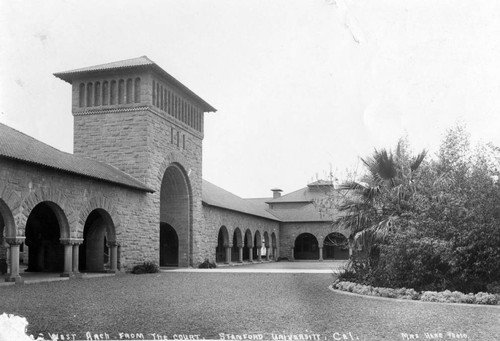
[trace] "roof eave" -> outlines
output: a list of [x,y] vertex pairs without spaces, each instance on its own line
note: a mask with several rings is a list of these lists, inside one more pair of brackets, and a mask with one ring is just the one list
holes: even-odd
[[89,175],[83,174],[53,166],[48,165],[41,163],[27,160],[10,156],[0,155],[0,158],[4,158],[37,166],[52,169],[58,171],[64,172],[68,174],[74,175],[91,179],[102,181],[107,183],[111,183],[116,185],[146,192],[154,193],[155,191],[148,187],[144,186],[144,187],[125,184],[120,182]]
[[229,208],[224,206],[206,202],[205,200],[202,200],[202,204],[207,205],[205,206],[210,206],[219,208],[231,211],[253,216],[260,218],[269,220],[274,221],[280,222],[282,221],[278,218],[267,217],[251,213],[241,211],[234,209]]

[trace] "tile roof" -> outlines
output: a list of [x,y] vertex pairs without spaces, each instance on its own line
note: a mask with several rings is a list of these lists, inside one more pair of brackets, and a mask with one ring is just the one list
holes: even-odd
[[278,219],[260,206],[239,197],[203,179],[202,192],[202,201],[209,206],[214,206],[226,209],[244,213],[268,219],[278,221]]
[[299,207],[295,206],[287,208],[284,204],[281,208],[270,209],[267,211],[277,217],[280,221],[285,222],[331,222],[335,216],[336,211],[332,213],[320,212],[316,206],[312,203],[308,203]]
[[135,58],[119,61],[81,68],[55,73],[54,75],[65,80],[63,77],[66,75],[70,75],[80,73],[106,70],[127,68],[148,65],[155,65],[155,63],[146,56],[140,56],[142,57]]
[[4,124],[0,123],[0,157],[3,157],[42,166],[108,182],[152,193],[154,191],[136,179],[114,167],[94,160],[78,157],[72,154],[63,152],[16,130]]
[[331,182],[320,180],[310,184],[303,188],[281,196],[275,199],[271,198],[265,202],[271,207],[267,210],[284,222],[308,222],[330,221],[339,214],[336,210],[320,211],[316,202],[328,198],[334,188]]
[[323,196],[331,191],[334,187],[331,183],[325,182],[316,182],[312,183],[303,188],[279,197],[274,199],[271,198],[268,202],[270,203],[289,202],[311,202],[315,200],[319,196]]
[[160,67],[154,62],[146,56],[141,56],[141,57],[92,66],[75,69],[62,72],[54,73],[55,76],[71,84],[74,79],[80,76],[84,73],[98,73],[104,71],[113,71],[132,68],[149,69],[154,70],[167,79],[167,81],[173,84],[183,91],[189,96],[193,98],[202,105],[205,112],[216,112],[216,109],[209,104],[180,82]]

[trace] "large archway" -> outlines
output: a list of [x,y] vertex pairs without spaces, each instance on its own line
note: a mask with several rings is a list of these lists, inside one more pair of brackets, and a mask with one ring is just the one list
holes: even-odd
[[170,225],[166,223],[160,223],[160,266],[179,266],[179,240],[176,232],[174,228]]
[[342,234],[337,232],[333,232],[328,235],[324,240],[323,246],[324,260],[345,260],[349,259],[349,246],[347,238]]
[[240,261],[240,257],[239,250],[243,245],[242,244],[242,234],[240,229],[236,228],[234,231],[233,236],[233,242],[231,252],[231,256],[233,261]]
[[114,224],[110,215],[103,209],[95,209],[90,213],[85,222],[84,226],[83,237],[84,241],[79,248],[79,270],[86,272],[101,272],[110,269],[109,260],[110,262],[109,242],[115,242],[115,231]]
[[217,263],[221,263],[228,262],[229,261],[226,256],[226,248],[229,247],[229,239],[228,232],[225,226],[221,226],[218,233],[218,241],[216,249],[216,261]]
[[[173,247],[176,236],[177,240],[177,266],[188,267],[192,262],[191,254],[192,242],[192,224],[191,220],[192,208],[192,203],[191,192],[188,178],[183,168],[179,164],[174,163],[167,168],[163,176],[160,193],[160,266],[173,265]],[[171,255],[168,260],[164,256]]]
[[42,272],[62,272],[64,269],[64,247],[60,242],[60,238],[69,235],[69,229],[67,221],[61,208],[54,203],[46,201],[38,204],[32,210],[27,220],[25,234],[26,238],[25,243],[28,247],[28,267],[25,271]]
[[315,236],[309,233],[302,233],[296,238],[294,248],[294,258],[298,260],[319,260],[319,251],[318,242]]

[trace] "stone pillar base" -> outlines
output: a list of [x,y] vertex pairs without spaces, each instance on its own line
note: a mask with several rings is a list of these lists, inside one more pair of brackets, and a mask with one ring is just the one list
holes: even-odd
[[5,278],[5,282],[15,282],[17,284],[24,284],[24,278],[20,276],[16,277],[9,277]]
[[72,273],[62,273],[61,272],[60,277],[64,277],[73,278],[74,276],[74,274]]

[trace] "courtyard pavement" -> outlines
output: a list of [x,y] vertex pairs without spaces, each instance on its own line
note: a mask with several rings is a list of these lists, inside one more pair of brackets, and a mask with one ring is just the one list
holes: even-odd
[[[0,311],[26,317],[29,323],[28,333],[49,339],[51,334],[65,340],[84,340],[201,339],[252,340],[307,340],[316,341],[349,340],[426,340],[430,339],[500,340],[500,307],[473,306],[375,299],[333,292],[328,288],[337,276],[331,273],[293,272],[301,270],[326,271],[334,262],[280,262],[255,265],[228,266],[227,272],[215,272],[220,269],[190,271],[165,270],[160,273],[141,275],[122,274],[110,277],[90,278],[0,287]],[[255,269],[245,273],[236,270]],[[286,270],[291,272],[274,272],[274,270]]]

